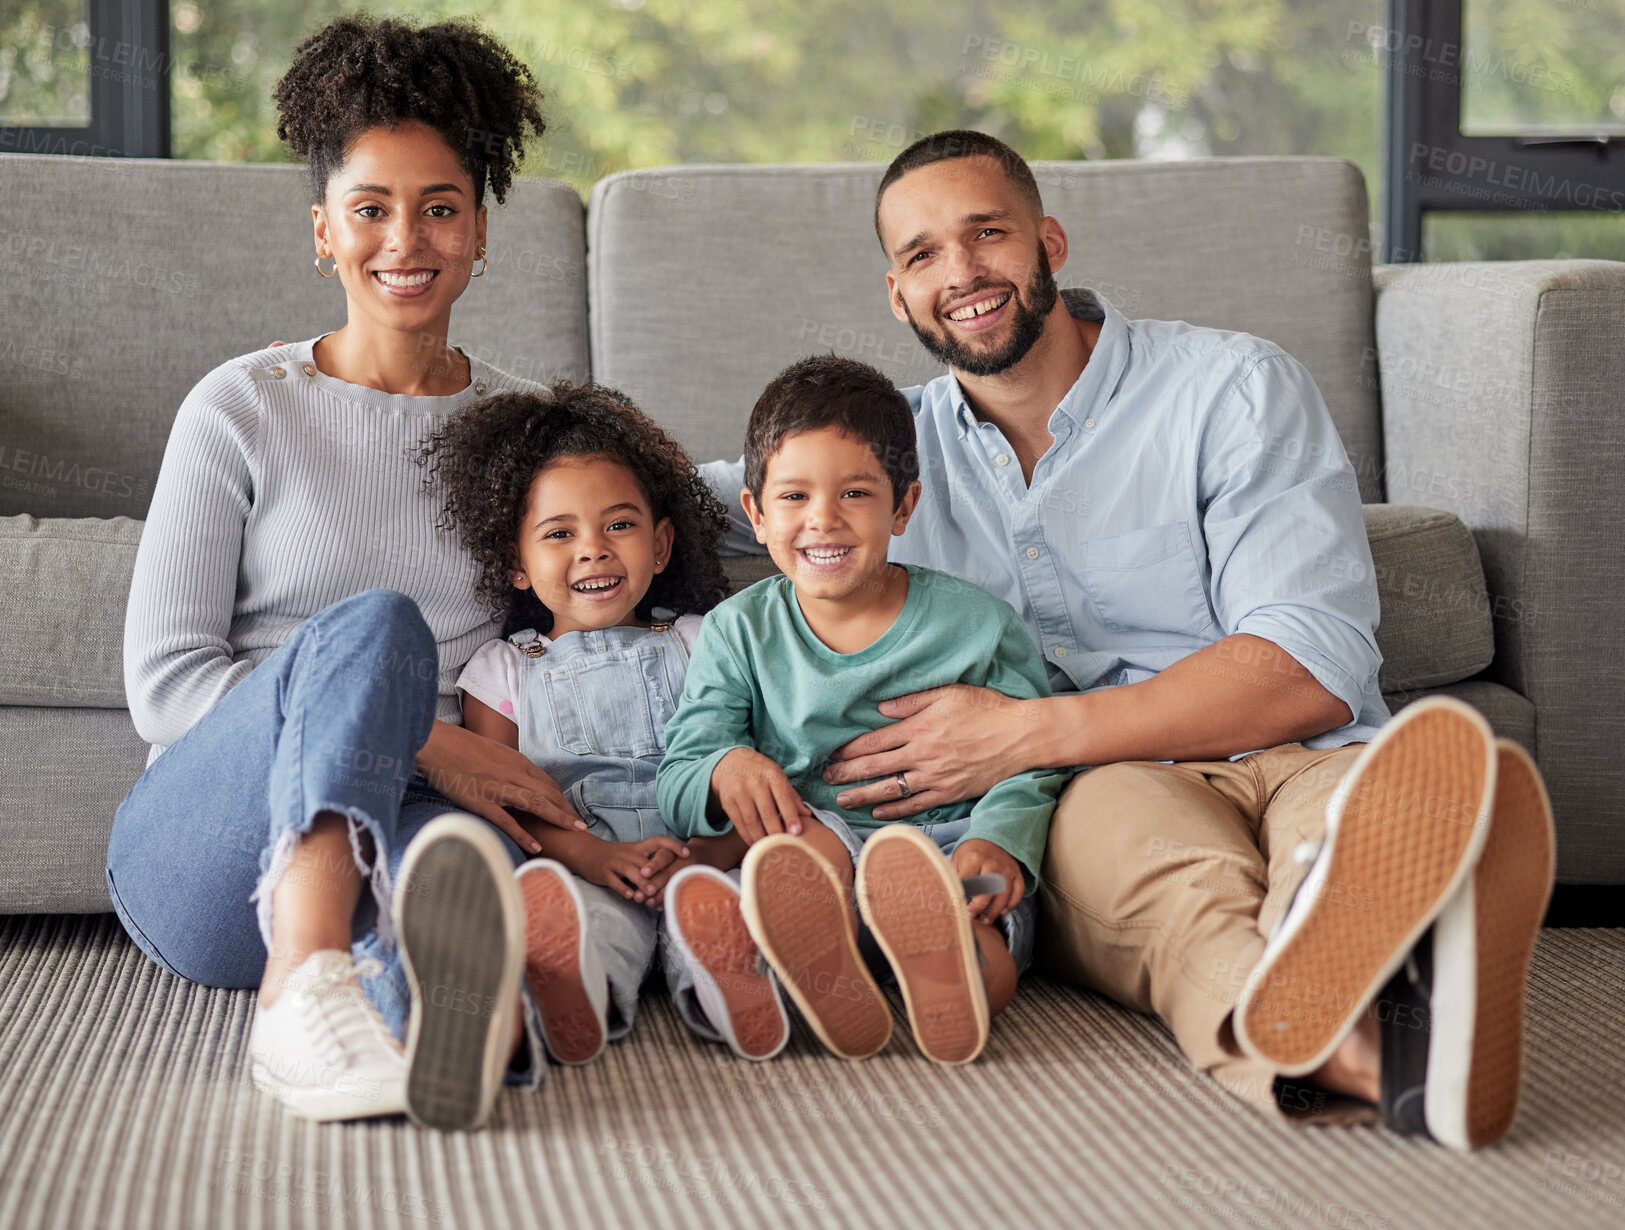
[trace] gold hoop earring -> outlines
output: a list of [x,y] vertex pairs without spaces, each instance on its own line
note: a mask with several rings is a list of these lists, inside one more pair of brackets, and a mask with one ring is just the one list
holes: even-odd
[[483,251],[475,257],[481,262],[481,269],[477,273],[472,271],[472,265],[470,276],[474,278],[484,276],[489,263]]
[[[318,273],[324,278],[331,278],[336,274],[337,262],[336,257],[325,257],[318,255],[315,259],[314,263]],[[334,262],[332,269],[328,271],[323,271],[321,263],[323,259],[330,259]]]

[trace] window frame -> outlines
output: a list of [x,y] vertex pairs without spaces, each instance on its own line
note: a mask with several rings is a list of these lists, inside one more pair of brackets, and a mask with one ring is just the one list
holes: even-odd
[[90,40],[90,122],[84,126],[0,125],[0,152],[57,154],[69,156],[170,158],[171,152],[169,0],[88,0],[87,12]]
[[1586,132],[1467,136],[1461,132],[1461,68],[1463,40],[1463,0],[1388,0],[1386,99],[1383,153],[1384,183],[1382,259],[1389,263],[1421,262],[1423,217],[1426,212],[1625,211],[1625,137]]

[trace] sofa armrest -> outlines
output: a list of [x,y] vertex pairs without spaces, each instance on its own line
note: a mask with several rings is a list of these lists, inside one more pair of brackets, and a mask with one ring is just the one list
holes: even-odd
[[1577,260],[1388,266],[1376,270],[1376,332],[1389,500],[1440,507],[1459,516],[1477,539],[1495,623],[1495,658],[1485,677],[1506,684],[1535,702],[1538,756],[1570,847],[1560,850],[1560,877],[1625,881],[1625,761],[1617,753],[1625,734],[1625,714],[1614,701],[1621,679],[1617,613],[1625,594],[1625,500],[1620,496],[1619,469],[1625,454],[1625,347],[1625,263]]

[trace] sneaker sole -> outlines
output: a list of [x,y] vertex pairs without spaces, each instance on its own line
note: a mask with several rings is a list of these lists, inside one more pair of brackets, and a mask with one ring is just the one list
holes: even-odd
[[710,978],[725,1009],[727,1020],[715,1023],[737,1055],[757,1062],[778,1054],[789,1040],[789,1023],[771,978],[758,972],[759,949],[743,919],[739,894],[731,882],[703,874],[689,874],[673,881],[666,907],[675,926],[672,935],[680,950]]
[[466,816],[445,816],[430,822],[407,849],[397,884],[395,907],[399,947],[411,997],[407,1042],[406,1111],[414,1123],[439,1129],[464,1130],[479,1127],[488,1115],[506,1065],[522,967],[524,923],[511,861],[486,823]]
[[1464,704],[1447,698],[1429,698],[1408,708],[1366,748],[1339,784],[1328,805],[1329,861],[1311,907],[1293,920],[1273,956],[1259,962],[1236,1008],[1236,1030],[1243,1047],[1287,1076],[1304,1075],[1321,1066],[1463,880],[1484,844],[1495,773],[1493,735],[1484,719]]
[[1436,1045],[1444,1070],[1437,1079],[1429,1072],[1427,1110],[1429,1133],[1441,1142],[1459,1149],[1477,1149],[1498,1141],[1509,1131],[1516,1114],[1522,1072],[1523,1020],[1529,965],[1552,889],[1555,858],[1555,836],[1549,799],[1537,769],[1525,750],[1508,740],[1497,740],[1497,791],[1489,834],[1469,884],[1441,917],[1438,932],[1451,937],[1451,952],[1466,952],[1473,979],[1465,997],[1473,1012],[1452,1030],[1454,1000],[1438,994],[1436,969]]
[[911,1029],[921,1052],[938,1064],[957,1065],[973,1061],[986,1045],[990,1024],[986,992],[961,882],[936,844],[913,826],[901,825],[886,827],[864,844],[857,871],[857,897],[862,916],[890,963],[902,992]]
[[607,1030],[589,994],[584,973],[586,958],[582,947],[587,940],[582,904],[574,888],[554,868],[545,866],[523,869],[517,879],[525,920],[525,950],[524,977],[539,1009],[546,1048],[559,1062],[575,1065],[588,1063],[600,1054],[607,1040]]
[[886,1047],[893,1026],[890,1009],[857,949],[855,920],[833,867],[796,838],[776,833],[752,845],[743,866],[741,908],[749,933],[822,1043],[841,1058],[862,1060]]

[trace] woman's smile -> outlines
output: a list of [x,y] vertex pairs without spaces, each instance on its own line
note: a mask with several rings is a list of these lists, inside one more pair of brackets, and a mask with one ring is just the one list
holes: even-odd
[[427,268],[373,270],[372,279],[380,285],[385,293],[395,298],[408,299],[427,294],[438,276],[438,270]]

